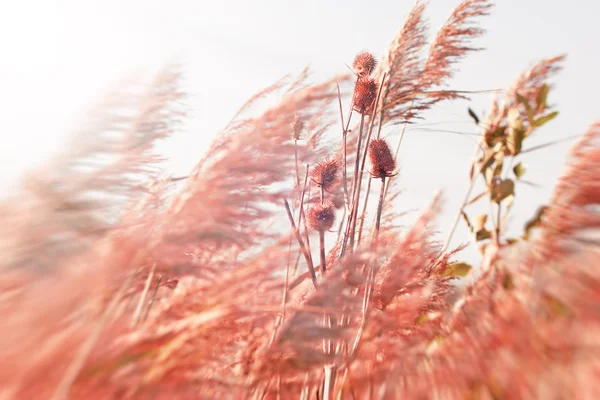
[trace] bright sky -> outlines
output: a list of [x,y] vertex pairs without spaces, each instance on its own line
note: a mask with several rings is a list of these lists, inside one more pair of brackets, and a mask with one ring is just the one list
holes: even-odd
[[[63,136],[74,129],[82,111],[102,93],[104,87],[131,73],[148,73],[175,57],[184,62],[187,71],[185,88],[190,95],[189,104],[193,114],[183,132],[168,143],[164,153],[173,158],[169,165],[174,173],[184,173],[198,160],[211,136],[222,127],[246,98],[288,73],[298,73],[309,63],[317,80],[345,71],[357,51],[365,49],[381,57],[412,5],[412,1],[367,2],[355,0],[257,1],[127,0],[21,0],[4,2],[0,10],[0,124],[2,131],[0,186],[6,190],[28,166],[41,161],[60,147]],[[568,53],[568,61],[549,100],[559,106],[560,116],[538,133],[535,144],[581,133],[600,116],[598,105],[600,60],[596,49],[600,31],[596,16],[600,14],[600,3],[592,0],[551,1],[533,0],[501,0],[483,23],[489,32],[477,43],[488,50],[467,57],[457,73],[452,88],[467,90],[505,88],[524,69],[540,58]],[[400,157],[401,176],[406,209],[421,208],[438,189],[446,189],[447,211],[440,220],[440,229],[446,231],[466,189],[469,163],[474,144],[472,138],[440,132],[412,130],[407,131]],[[568,143],[526,156],[527,178],[543,187],[518,186],[514,230],[519,233],[522,222],[547,198],[561,169]],[[428,128],[475,132],[465,109],[470,106],[481,115],[490,105],[490,94],[474,96],[471,103],[442,104],[428,115],[427,123],[442,123]],[[459,0],[431,0],[427,14],[433,29],[441,25]],[[466,231],[461,227],[458,240],[465,240]],[[394,143],[397,130],[387,131]]]

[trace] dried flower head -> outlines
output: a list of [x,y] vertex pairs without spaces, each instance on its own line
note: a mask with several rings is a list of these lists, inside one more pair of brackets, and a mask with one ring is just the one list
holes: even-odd
[[292,122],[293,136],[294,140],[299,140],[302,132],[304,129],[304,120],[300,117],[297,115],[295,115]]
[[313,182],[326,190],[332,189],[339,180],[339,170],[340,165],[337,159],[328,159],[318,163],[312,170],[310,176]]
[[396,162],[389,146],[384,139],[373,139],[369,145],[369,157],[371,165],[371,169],[370,174],[374,177],[378,178],[391,177],[396,167]]
[[310,227],[318,231],[326,231],[330,230],[333,225],[335,218],[335,208],[334,204],[329,201],[327,201],[322,204],[318,204],[310,208],[307,214],[307,221]]
[[353,66],[355,73],[359,76],[367,76],[371,74],[374,70],[377,64],[377,60],[375,58],[371,53],[367,52],[360,52],[355,58],[353,62]]
[[368,113],[371,109],[376,98],[378,89],[378,85],[375,79],[367,77],[361,77],[357,82],[354,92],[353,101],[353,106],[355,110],[361,113]]

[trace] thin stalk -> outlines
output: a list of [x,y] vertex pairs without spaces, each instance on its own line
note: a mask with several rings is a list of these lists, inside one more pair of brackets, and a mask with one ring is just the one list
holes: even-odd
[[[281,312],[279,316],[272,335],[270,342],[269,347],[273,344],[276,337],[278,331],[285,318],[286,309],[286,305],[288,296],[289,280],[291,263],[291,253],[292,237],[290,237],[288,248],[288,258],[285,277],[284,290],[282,297]],[[308,180],[309,165],[307,163],[305,178],[300,200],[300,210],[298,218],[298,224],[299,226],[302,214],[301,210],[303,210],[303,202]],[[299,258],[299,254],[295,265],[297,266]]]
[[288,257],[285,278],[284,289],[282,297],[281,306],[281,311],[278,317],[270,340],[269,347],[271,347],[275,340],[277,333],[285,318],[286,306],[288,295],[289,280],[291,263],[291,252],[292,238],[290,235],[290,239],[288,245]]
[[362,218],[360,218],[360,223],[358,228],[358,232],[357,245],[360,245],[362,234],[365,217],[371,188],[372,177],[370,176],[369,176],[367,184],[365,200],[363,206],[362,212],[361,214]]
[[[467,205],[470,199],[472,191],[474,187],[479,175],[481,171],[481,166],[475,172],[474,168],[476,163],[477,150],[478,152],[481,141],[477,146],[475,150],[474,156],[472,160],[470,169],[473,171],[469,185],[466,194],[462,203],[456,215],[452,224],[448,235],[443,245],[441,251],[441,255],[447,250],[449,246],[458,224],[465,206]],[[484,166],[484,163],[480,164]]]
[[351,249],[353,249],[354,243],[354,236],[356,228],[356,224],[362,179],[366,162],[366,156],[368,152],[368,148],[373,130],[375,118],[377,111],[377,105],[378,105],[382,89],[387,75],[384,74],[381,81],[371,116],[369,128],[365,145],[365,151],[363,152],[361,166],[356,187],[353,191],[354,194],[352,207],[353,215],[351,215],[351,220],[352,220],[349,240]]
[[329,400],[334,387],[335,381],[335,365],[328,365],[324,367],[324,380],[323,395],[322,400]]
[[[307,162],[306,167],[305,178],[303,188],[301,193],[300,202],[299,212],[297,226],[300,227],[302,222],[303,210],[305,194],[306,192],[309,173],[309,165]],[[292,275],[296,274],[299,263],[300,255],[301,257],[301,252],[299,252],[296,258]]]
[[[342,125],[343,135],[343,189],[344,195],[345,209],[348,210],[349,204],[347,182],[347,132],[348,126],[344,126],[344,119],[340,88],[338,83],[337,87],[338,97],[340,116],[340,120]],[[349,116],[348,125],[352,114],[352,109]]]
[[358,140],[357,145],[355,165],[354,172],[354,178],[352,188],[352,199],[353,203],[356,195],[356,190],[358,177],[358,173],[360,164],[360,158],[362,141],[364,124],[364,112],[361,112],[361,116],[359,132]]
[[[299,220],[303,223],[304,229],[305,238],[309,256],[311,260],[311,264],[312,262],[312,252],[310,244],[310,239],[309,230],[306,222],[306,218],[303,207],[300,210],[300,218]],[[311,199],[311,189],[312,181],[309,181],[308,184],[308,192],[307,190],[308,196],[307,203],[310,203]],[[300,224],[298,224],[298,228],[300,229]]]
[[384,199],[385,195],[386,187],[386,178],[385,176],[381,178],[381,186],[379,199],[376,218],[375,223],[375,230],[373,239],[374,245],[376,245],[380,229],[380,222],[381,218]]
[[129,272],[127,279],[124,280],[121,286],[103,313],[90,334],[78,350],[75,357],[68,366],[66,371],[60,380],[51,398],[53,400],[67,399],[71,388],[85,363],[94,346],[97,342],[104,328],[108,322],[111,315],[112,315],[123,296],[132,283],[134,274]]
[[497,246],[499,247],[500,238],[501,222],[501,214],[502,210],[501,203],[497,203],[497,217],[495,231],[495,237],[494,239]]
[[300,185],[299,167],[298,160],[298,143],[297,145],[298,140],[294,138],[294,147],[295,165],[296,185],[296,190],[299,191]]
[[154,263],[148,276],[144,288],[137,305],[133,315],[131,323],[131,327],[135,327],[138,324],[142,309],[154,275],[156,263]]
[[[368,179],[365,200],[363,207],[362,214],[363,218],[361,218],[359,227],[358,232],[357,245],[360,245],[363,229],[364,221],[368,204],[368,202],[370,195],[371,184],[373,178],[369,174]],[[382,106],[379,112],[379,117],[377,133],[376,137],[378,140],[381,136],[381,132],[383,123],[384,114],[384,110],[385,96],[382,100]],[[406,121],[404,124],[403,131],[404,131],[406,125]],[[396,160],[397,158],[397,150],[396,152]]]
[[[394,160],[398,160],[399,151],[401,146],[402,142],[406,129],[407,125],[407,121],[405,121],[402,128],[395,151],[394,156]],[[387,194],[389,186],[389,181],[388,179],[387,185],[385,189],[384,198],[388,195]],[[414,102],[414,99],[412,104],[411,102],[411,109]]]
[[153,305],[155,301],[156,296],[162,280],[163,279],[163,275],[159,275],[157,278],[156,285],[154,289],[153,294],[146,309],[143,320],[144,321],[146,320]]
[[324,236],[325,238],[325,233],[323,230],[319,230],[319,234],[320,254],[320,258],[322,274],[324,276],[326,272],[326,260],[325,243]]
[[292,216],[290,207],[288,202],[284,198],[284,204],[286,209],[287,215],[293,230],[295,236],[304,255],[314,287],[317,288],[318,284],[317,283],[317,279],[312,260],[310,256],[307,251],[301,236]]

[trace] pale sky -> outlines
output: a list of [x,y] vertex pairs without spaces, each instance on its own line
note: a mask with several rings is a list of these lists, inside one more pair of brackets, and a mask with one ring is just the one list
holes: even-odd
[[[174,174],[185,174],[199,159],[208,142],[249,96],[288,73],[296,74],[309,64],[317,81],[344,72],[358,50],[368,50],[381,57],[412,6],[413,1],[295,1],[89,0],[23,0],[3,2],[0,8],[0,125],[2,129],[0,187],[7,191],[23,171],[59,149],[64,135],[76,129],[82,111],[101,95],[104,87],[133,72],[147,74],[174,57],[183,62],[186,70],[185,90],[192,96],[187,100],[192,113],[182,133],[171,139],[164,147],[165,154],[173,159],[167,164]],[[537,133],[528,146],[580,133],[600,116],[598,104],[600,59],[596,49],[600,33],[600,2],[593,0],[549,1],[535,0],[499,0],[491,15],[481,21],[489,32],[476,43],[487,50],[469,56],[460,66],[451,88],[470,90],[505,88],[527,67],[540,58],[567,53],[567,62],[549,99],[557,105],[561,115]],[[475,142],[469,137],[414,129],[407,131],[400,156],[403,209],[422,208],[439,188],[446,190],[446,212],[439,220],[439,230],[446,232],[468,185],[468,166]],[[528,169],[526,178],[542,185],[541,189],[518,185],[513,227],[516,233],[538,205],[547,200],[569,145],[565,143],[522,158]],[[471,102],[443,103],[427,115],[426,123],[440,123],[429,128],[476,132],[466,113],[468,105],[480,114],[489,107],[491,95],[475,95]],[[459,0],[431,0],[427,13],[433,31],[442,24]],[[466,229],[461,224],[455,243],[466,239]],[[395,144],[398,128],[385,132]]]

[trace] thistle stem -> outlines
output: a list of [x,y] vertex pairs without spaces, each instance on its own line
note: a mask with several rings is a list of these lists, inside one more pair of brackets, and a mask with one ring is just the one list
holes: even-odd
[[354,236],[356,228],[356,224],[362,179],[366,162],[366,156],[368,152],[367,150],[369,145],[371,136],[373,131],[375,116],[377,112],[377,105],[378,105],[382,89],[384,83],[387,75],[385,73],[382,78],[373,108],[369,128],[365,145],[365,150],[362,157],[360,172],[357,180],[357,184],[353,191],[354,194],[353,199],[353,203],[351,209],[353,211],[353,215],[351,215],[351,228],[349,238],[351,250],[354,246]]
[[320,259],[321,265],[322,275],[324,276],[326,272],[326,260],[325,243],[324,236],[325,238],[325,233],[323,230],[319,230],[320,255]]
[[376,245],[380,229],[380,224],[385,193],[386,189],[386,178],[385,176],[381,178],[381,186],[379,199],[376,218],[375,223],[375,230],[373,240],[375,245]]

